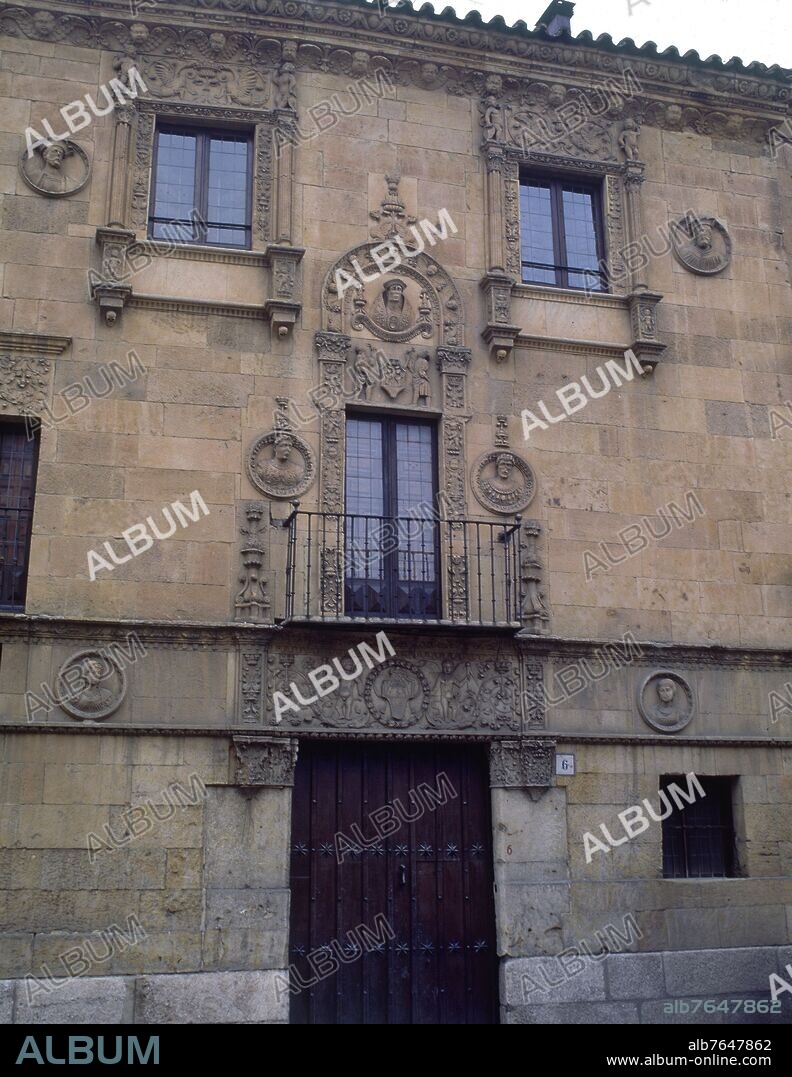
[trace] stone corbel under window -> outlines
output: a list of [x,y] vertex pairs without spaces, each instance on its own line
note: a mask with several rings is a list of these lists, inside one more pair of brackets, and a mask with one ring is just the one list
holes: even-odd
[[124,282],[128,275],[127,251],[135,239],[135,233],[124,228],[110,227],[101,227],[96,230],[96,241],[101,251],[101,269],[99,275],[91,273],[91,295],[93,300],[98,303],[100,311],[108,325],[113,325],[119,320],[124,308],[132,295],[132,286]]
[[271,273],[271,298],[266,301],[264,309],[265,318],[270,323],[273,333],[281,339],[286,338],[292,331],[301,310],[299,279],[299,265],[305,253],[304,249],[289,246],[270,244],[266,251],[267,260]]
[[535,799],[553,785],[555,741],[549,738],[530,737],[526,738],[493,741],[490,745],[490,784],[492,788],[525,788]]
[[489,271],[482,279],[479,285],[485,297],[486,307],[486,322],[481,334],[490,350],[490,355],[499,362],[505,361],[511,353],[516,339],[520,332],[520,327],[511,322],[511,296],[514,279],[507,275]]
[[629,295],[630,315],[633,339],[632,349],[644,369],[647,376],[653,373],[667,346],[657,339],[657,317],[656,308],[664,296],[644,291]]

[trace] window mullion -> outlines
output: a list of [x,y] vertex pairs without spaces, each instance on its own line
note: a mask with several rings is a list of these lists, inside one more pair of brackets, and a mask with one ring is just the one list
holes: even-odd
[[563,213],[563,190],[561,181],[554,181],[553,186],[554,210],[554,245],[556,264],[562,267],[557,273],[557,282],[562,287],[569,287],[569,280],[567,268],[567,259],[566,240]]

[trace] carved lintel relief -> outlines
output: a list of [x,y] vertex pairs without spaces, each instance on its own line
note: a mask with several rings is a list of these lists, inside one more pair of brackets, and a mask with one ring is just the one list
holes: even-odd
[[298,740],[291,738],[253,737],[233,736],[233,771],[232,784],[244,788],[271,787],[290,787],[294,785],[295,771],[298,754]]
[[351,338],[345,334],[319,331],[315,335],[315,344],[319,366],[321,384],[324,391],[324,400],[331,402],[322,406],[320,416],[320,511],[327,513],[343,513],[344,495],[345,412],[343,405],[343,376],[347,358],[351,345]]
[[[522,727],[520,677],[518,661],[515,654],[493,650],[490,654],[453,652],[441,646],[432,648],[429,654],[391,658],[364,671],[353,681],[341,681],[338,688],[306,706],[284,708],[278,724],[268,697],[266,725],[283,730],[307,733],[337,730],[340,734],[390,732],[481,735],[489,738],[495,733],[518,734]],[[331,662],[331,657],[318,657],[315,648],[308,646],[303,654],[270,655],[270,683],[273,691],[280,691],[297,700],[294,687],[302,699],[316,699],[308,675],[321,662]]]
[[520,615],[522,626],[519,636],[546,634],[550,625],[550,615],[545,588],[545,575],[544,562],[539,552],[539,543],[542,532],[542,524],[536,520],[527,520],[522,523],[520,539],[520,602],[521,606]]
[[241,568],[239,578],[240,588],[236,594],[234,605],[235,618],[242,621],[258,623],[271,623],[271,603],[269,591],[269,533],[267,525],[264,521],[266,508],[264,502],[249,502],[242,507],[244,518],[239,527],[241,542],[240,554]]
[[543,791],[553,786],[553,764],[555,749],[555,741],[549,738],[532,738],[496,740],[490,745],[490,785],[494,788],[522,788],[530,790]]

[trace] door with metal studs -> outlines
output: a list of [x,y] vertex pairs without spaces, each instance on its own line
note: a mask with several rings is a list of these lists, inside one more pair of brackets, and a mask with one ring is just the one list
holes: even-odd
[[354,743],[329,741],[301,741],[294,792],[291,848],[290,1017],[292,1023],[404,1024],[493,1023],[497,1021],[497,968],[493,899],[490,798],[485,749],[475,745]]

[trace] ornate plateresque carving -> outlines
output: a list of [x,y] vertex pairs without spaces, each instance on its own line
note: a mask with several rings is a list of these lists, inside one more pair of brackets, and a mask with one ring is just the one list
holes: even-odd
[[[484,658],[470,656],[461,661],[459,654],[441,653],[428,658],[392,658],[359,675],[354,681],[341,681],[337,689],[296,713],[287,710],[277,728],[298,729],[305,733],[326,730],[369,732],[380,730],[492,735],[497,732],[519,732],[521,725],[520,677],[516,659],[512,654],[500,653]],[[308,674],[317,666],[318,658],[314,655],[293,655],[292,664],[283,663],[269,676],[273,690],[286,692],[293,682],[305,700],[313,697]],[[269,699],[267,725],[276,726]]]
[[233,736],[234,760],[233,783],[244,788],[261,787],[293,787],[299,745],[297,740],[292,738],[247,737]]
[[548,738],[527,738],[518,740],[495,740],[490,746],[490,785],[495,788],[508,788],[547,789],[553,785],[553,762],[556,742]]
[[345,440],[342,377],[352,339],[345,334],[319,331],[314,336],[320,370],[321,384],[335,405],[321,407],[320,430],[320,511],[328,513],[339,513],[343,511],[344,453]]
[[313,452],[305,441],[293,432],[286,416],[288,405],[286,398],[278,398],[279,410],[275,416],[275,429],[257,439],[252,445],[248,455],[248,474],[252,484],[272,499],[290,499],[299,497],[309,489],[315,479],[315,466]]
[[262,721],[263,677],[263,657],[262,650],[243,651],[240,656],[240,690],[239,694],[241,710],[242,724],[260,725]]
[[509,515],[520,513],[531,501],[536,491],[536,478],[532,468],[520,455],[510,451],[502,451],[498,449],[482,454],[472,467],[471,483],[474,494],[481,505],[492,512]]
[[535,520],[523,521],[521,533],[521,554],[520,569],[521,585],[520,594],[522,627],[520,635],[529,635],[540,634],[549,630],[550,613],[546,599],[544,565],[538,551],[538,544],[542,529],[540,522]]
[[36,414],[41,412],[48,401],[51,372],[51,364],[46,358],[30,355],[0,354],[0,406],[5,410],[13,409],[23,414]]
[[235,616],[237,620],[265,623],[271,620],[271,606],[268,590],[268,581],[263,575],[268,557],[268,533],[266,525],[262,523],[266,508],[260,501],[246,504],[244,511],[246,520],[240,527],[242,542],[240,553],[241,561],[240,589],[235,597]]
[[688,215],[673,223],[671,234],[673,251],[680,263],[692,272],[704,275],[718,274],[728,267],[731,260],[732,244],[728,231],[722,223],[713,217],[698,217],[694,215]]

